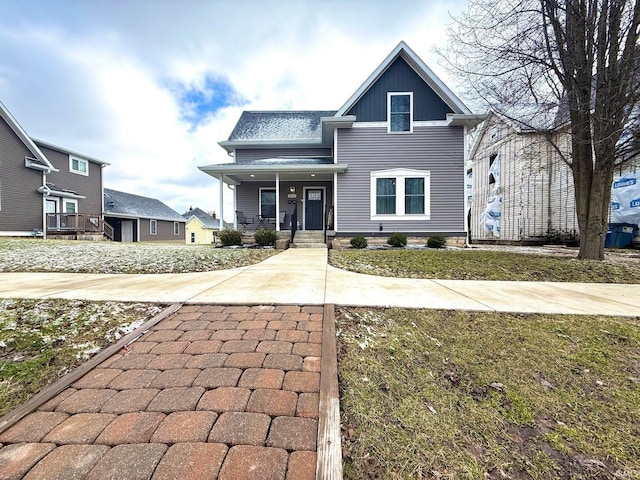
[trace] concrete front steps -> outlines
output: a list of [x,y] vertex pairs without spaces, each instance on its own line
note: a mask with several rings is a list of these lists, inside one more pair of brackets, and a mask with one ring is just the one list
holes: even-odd
[[292,248],[326,248],[326,243],[324,243],[324,235],[322,231],[296,231],[294,242],[289,246]]

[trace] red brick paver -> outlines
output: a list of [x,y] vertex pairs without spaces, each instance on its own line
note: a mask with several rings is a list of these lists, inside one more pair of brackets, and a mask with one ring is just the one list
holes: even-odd
[[221,480],[249,479],[308,480],[315,478],[322,341],[322,307],[188,305],[153,326],[149,331],[89,372],[13,426],[0,434],[0,478],[14,479],[151,479],[156,480],[217,478]]

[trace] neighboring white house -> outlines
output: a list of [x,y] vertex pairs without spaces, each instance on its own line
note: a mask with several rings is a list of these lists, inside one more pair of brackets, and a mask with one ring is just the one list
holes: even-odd
[[[491,109],[479,132],[467,165],[467,218],[471,241],[534,243],[550,242],[569,243],[577,241],[579,230],[576,214],[572,172],[562,156],[570,158],[571,144],[567,125],[558,126],[557,109],[538,105],[522,110],[516,115],[507,115]],[[632,190],[640,186],[640,166],[640,161],[636,160],[615,172],[612,194],[612,222],[640,223],[640,196],[640,191]],[[622,192],[622,186],[626,190],[623,194],[625,201],[619,202],[616,195]]]

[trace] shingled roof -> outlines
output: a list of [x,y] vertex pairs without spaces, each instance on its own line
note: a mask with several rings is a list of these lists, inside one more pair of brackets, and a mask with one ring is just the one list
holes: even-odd
[[237,123],[228,140],[229,142],[284,140],[320,140],[322,136],[320,117],[329,117],[334,115],[336,111],[244,111]]
[[105,188],[104,191],[104,201],[105,215],[109,215],[144,218],[161,220],[185,222],[184,217],[157,199],[127,193]]
[[[199,208],[194,208],[183,214],[184,218],[188,220],[193,216],[197,218],[203,223],[206,228],[215,229],[220,230],[220,225],[221,219],[215,219],[210,215],[201,209]],[[232,225],[227,222],[223,222],[222,229],[227,228],[232,228]]]

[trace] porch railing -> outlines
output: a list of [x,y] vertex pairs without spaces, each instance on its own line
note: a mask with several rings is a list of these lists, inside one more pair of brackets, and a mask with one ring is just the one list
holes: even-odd
[[105,234],[113,239],[113,228],[104,222],[99,214],[77,213],[47,213],[47,233],[62,233],[66,234],[83,233],[90,233]]

